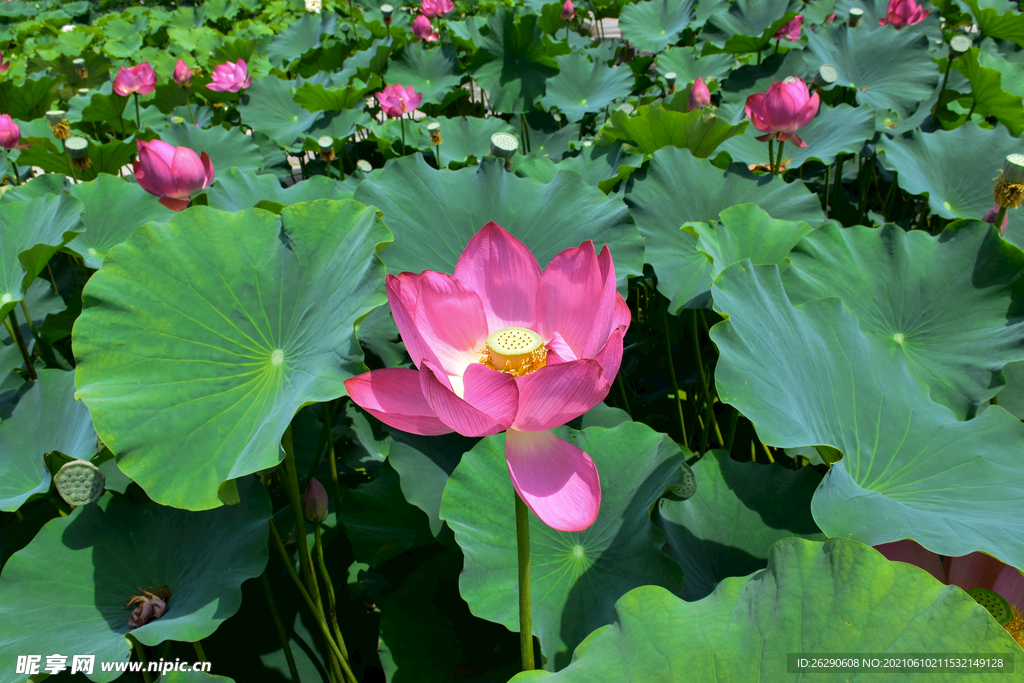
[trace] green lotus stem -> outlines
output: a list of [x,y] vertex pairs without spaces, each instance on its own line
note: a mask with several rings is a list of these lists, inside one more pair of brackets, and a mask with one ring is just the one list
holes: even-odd
[[4,323],[10,335],[16,342],[19,347],[29,375],[32,380],[38,379],[36,372],[22,334],[15,311],[12,309],[9,313],[9,320],[5,318]]
[[49,261],[46,265],[46,269],[48,273],[54,293],[59,294],[58,288],[55,282],[55,279],[50,266]]
[[522,133],[525,149],[525,153],[529,154],[530,150],[530,144],[528,132],[528,128],[527,123],[525,117],[525,112],[521,116]]
[[336,602],[332,582],[328,572],[323,552],[321,533],[321,525],[318,521],[314,526],[316,554],[319,570],[323,579],[328,597],[328,615],[335,640],[343,657],[339,662],[345,675],[345,680],[349,683],[358,683],[348,663],[349,655],[336,617]]
[[616,381],[619,387],[623,400],[625,409],[631,420],[632,420],[632,415],[630,406],[627,394],[625,388],[624,382],[621,375],[621,368],[617,376]]
[[997,230],[1001,230],[1002,223],[1006,215],[1007,211],[1007,206],[1001,206],[997,216],[994,224]]
[[938,123],[937,113],[942,101],[942,97],[946,88],[954,56],[952,48],[949,52],[947,59],[947,65],[944,74],[943,81],[941,86],[933,115],[933,122]]
[[140,110],[138,92],[133,93],[135,102],[135,106],[137,114],[137,126],[139,131],[143,130],[142,129],[141,124],[141,117]]
[[[694,348],[697,356],[699,373],[701,384],[704,394],[706,407],[708,415],[708,423],[713,426],[720,444],[724,447],[725,443],[720,430],[714,411],[708,383],[703,364],[699,341],[698,331],[697,310],[693,309],[693,316],[694,334],[693,332]],[[702,438],[702,452],[706,449],[707,439],[707,430],[705,429]]]
[[186,95],[186,103],[190,116],[191,122],[196,125],[196,121],[194,115],[188,95]]
[[288,665],[291,676],[292,683],[301,683],[300,677],[290,645],[290,639],[287,634],[273,595],[270,583],[265,570],[260,575],[261,581],[271,612]]
[[268,520],[272,538],[287,570],[307,606],[311,611],[319,626],[328,648],[333,656],[328,658],[332,667],[332,672],[337,681],[344,680],[338,661],[341,659],[342,655],[329,630],[319,603],[315,603],[295,570],[292,561],[272,520]]
[[335,510],[337,515],[340,508],[341,497],[338,477],[331,418],[337,402],[331,402],[325,411],[325,423],[329,448],[329,461],[335,501]]
[[780,41],[782,39],[777,39],[776,41],[774,50],[777,55],[779,51]]
[[824,187],[826,192],[825,199],[825,207],[826,215],[828,218],[829,209],[830,207],[829,200],[831,184],[830,171],[831,173],[831,165],[826,167],[826,175],[824,183]]
[[24,518],[22,514],[19,509],[15,509],[14,512],[15,515],[19,522],[20,521],[24,521]]
[[21,185],[22,183],[16,162],[12,160],[9,160],[13,168],[15,179],[15,185]]
[[836,173],[834,194],[837,196],[837,202],[842,200],[842,169],[844,161],[842,154],[841,153],[836,156]]
[[966,120],[970,121],[975,109],[975,108],[977,104],[977,100],[975,96],[974,99],[972,103],[972,105],[967,115]]
[[527,671],[535,669],[534,660],[532,625],[532,606],[530,564],[529,509],[516,491],[515,496],[515,507],[518,559],[519,614],[520,628],[520,640],[523,670]]
[[436,160],[438,167],[439,171],[442,167],[441,163],[440,150],[440,145],[436,145],[435,150]]
[[405,138],[404,115],[400,117],[402,136],[402,154],[404,157],[407,153],[407,151]]
[[675,395],[675,400],[682,432],[682,443],[684,447],[688,447],[688,441],[681,400],[679,393],[679,389],[674,368],[674,364],[668,322],[668,317],[667,310],[664,310],[663,316],[666,350],[671,380]]
[[769,170],[770,174],[775,175],[774,164],[774,139],[770,137],[768,141],[769,161]]
[[783,153],[784,141],[779,139],[779,146],[776,161],[775,167],[776,171],[776,175],[781,175],[782,171],[781,167],[781,163],[783,158]]
[[282,436],[282,445],[285,451],[285,458],[286,488],[292,512],[296,537],[296,547],[298,551],[304,579],[311,596],[315,597],[319,604],[320,596],[315,575],[312,568],[312,563],[306,538],[305,523],[303,508],[295,463],[291,424]]
[[192,642],[198,659],[198,661],[205,662],[207,661],[204,651],[201,644],[201,640],[197,640]]
[[143,679],[145,683],[151,683],[151,679],[148,673],[148,663],[144,652],[144,648],[140,642],[134,638],[132,638],[132,647],[141,665],[141,671]]
[[739,411],[734,408],[730,423],[726,446],[726,450],[731,453],[738,421]]
[[771,464],[775,464],[775,460],[772,455],[766,444],[758,438]]

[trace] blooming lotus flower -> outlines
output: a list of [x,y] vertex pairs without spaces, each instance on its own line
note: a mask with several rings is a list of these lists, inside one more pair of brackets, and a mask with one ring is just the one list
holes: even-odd
[[0,73],[4,72],[8,70],[10,66],[10,61],[3,61],[3,55],[0,51]]
[[429,42],[439,40],[439,34],[434,32],[429,19],[425,15],[420,15],[413,21],[412,30],[415,35]]
[[193,72],[182,59],[178,59],[172,76],[173,81],[180,87],[188,87],[193,76]]
[[148,94],[154,91],[156,86],[156,75],[154,70],[147,61],[139,65],[126,68],[122,66],[116,76],[112,87],[113,92],[120,96],[127,96],[133,93]]
[[452,0],[422,0],[420,8],[421,14],[430,18],[443,16],[455,9]]
[[791,140],[799,147],[807,146],[794,131],[807,125],[815,116],[819,107],[819,97],[817,93],[810,95],[807,86],[803,81],[792,77],[771,85],[766,93],[756,93],[748,96],[745,106],[746,112],[755,128],[767,134],[756,138],[761,141],[777,138],[782,141]]
[[[1002,625],[1024,648],[1024,620],[1019,612],[1024,608],[1024,576],[1017,569],[981,552],[976,552],[963,556],[940,559],[937,554],[927,550],[911,539],[875,546],[887,559],[915,565],[927,571],[939,581],[948,585],[954,585],[970,593],[976,598],[985,598],[984,591],[991,591],[997,594],[1011,606],[1012,619]],[[983,589],[980,596],[976,595],[978,589]]]
[[576,12],[572,0],[565,0],[565,1],[562,7],[562,17],[565,21],[569,21],[575,18]]
[[883,18],[878,21],[880,26],[891,25],[897,29],[901,29],[906,26],[916,24],[925,20],[929,14],[928,10],[924,9],[912,0],[890,0],[887,9],[887,17]]
[[777,40],[784,39],[791,42],[795,42],[799,40],[802,32],[803,16],[798,14],[791,20],[782,25],[778,31],[774,34],[773,38]]
[[27,147],[29,145],[20,145],[20,128],[8,114],[0,114],[0,145],[8,150]]
[[214,173],[213,164],[205,151],[199,156],[191,149],[184,147],[176,147],[160,140],[145,141],[137,139],[138,160],[134,162],[134,174],[140,186],[148,192],[159,197],[161,204],[174,211],[179,211],[185,208],[193,195],[211,184]]
[[619,368],[630,311],[616,289],[615,269],[607,245],[598,256],[591,241],[558,253],[543,272],[528,247],[491,221],[471,239],[456,263],[454,276],[431,271],[387,276],[387,296],[399,331],[417,370],[400,368],[373,370],[345,381],[351,399],[389,426],[420,435],[438,435],[455,431],[466,436],[485,436],[506,431],[505,454],[513,486],[526,505],[546,524],[561,531],[581,531],[597,518],[601,497],[598,470],[588,454],[550,432],[603,401]]
[[710,93],[706,85],[699,76],[690,90],[689,101],[687,109],[688,112],[697,109],[710,105]]
[[397,118],[407,113],[415,111],[420,105],[422,101],[422,94],[416,94],[412,86],[403,86],[395,84],[384,88],[382,92],[374,93],[386,115],[392,118]]
[[207,84],[208,89],[221,92],[236,92],[251,85],[251,76],[248,75],[246,62],[240,57],[236,63],[226,63],[218,65],[214,70],[211,83]]

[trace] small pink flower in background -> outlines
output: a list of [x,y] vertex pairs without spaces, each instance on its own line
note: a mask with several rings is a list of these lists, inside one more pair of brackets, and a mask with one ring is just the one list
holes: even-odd
[[207,84],[207,88],[214,91],[235,93],[244,88],[248,88],[251,84],[251,78],[248,74],[246,62],[241,58],[235,63],[226,63],[216,66],[212,75],[212,82]]
[[214,170],[212,162],[206,152],[199,156],[191,149],[184,147],[176,147],[160,140],[145,141],[137,139],[138,160],[134,162],[134,174],[140,186],[148,192],[159,197],[161,204],[175,211],[179,211],[185,208],[194,194],[209,186],[213,180]]
[[328,517],[329,511],[328,495],[322,484],[314,477],[310,479],[306,489],[302,497],[304,516],[307,521],[314,523],[323,522]]
[[424,15],[420,15],[412,22],[412,30],[415,35],[424,40],[429,42],[439,40],[439,34],[435,33],[428,17]]
[[384,88],[382,92],[374,93],[386,115],[392,118],[398,118],[417,109],[422,101],[422,94],[415,93],[412,86],[405,86],[394,84]]
[[179,59],[173,72],[172,79],[179,87],[185,87],[189,86],[194,73],[183,60]]
[[1024,622],[1019,611],[1024,607],[1024,576],[1017,569],[981,552],[974,552],[968,555],[942,559],[938,556],[910,539],[875,546],[887,559],[914,565],[923,569],[944,584],[957,586],[965,591],[980,588],[995,592],[1010,604],[1013,612],[1013,619],[1003,627],[1024,647]]
[[389,303],[402,338],[417,369],[379,369],[351,378],[344,383],[354,402],[390,426],[420,435],[439,435],[455,431],[466,436],[487,436],[505,431],[505,454],[512,484],[527,506],[547,525],[566,532],[587,529],[597,517],[601,499],[599,475],[590,455],[549,431],[588,411],[606,397],[620,365],[630,311],[616,289],[615,269],[607,245],[598,256],[591,241],[558,253],[543,271],[527,246],[491,221],[471,239],[457,261],[454,276],[431,271],[386,276]]
[[3,55],[0,51],[0,73],[4,72],[8,70],[10,66],[10,61],[3,61]]
[[[982,221],[988,223],[995,225],[999,213],[1002,207],[998,204],[994,204],[983,216]],[[1000,237],[1004,235],[1008,225],[1009,212],[1004,214],[1003,219],[999,228]]]
[[887,17],[879,20],[879,26],[890,25],[898,29],[924,21],[930,13],[912,0],[890,0],[887,9]]
[[0,145],[8,150],[27,147],[29,145],[20,145],[20,128],[8,114],[0,114]]
[[826,17],[823,23],[828,23],[832,22],[835,18],[836,16],[837,15],[833,12]]
[[420,7],[421,14],[427,17],[442,17],[455,9],[452,0],[422,0]]
[[572,0],[565,0],[565,1],[562,7],[562,18],[566,21],[570,21],[576,17],[576,12]]
[[745,107],[746,112],[755,128],[767,134],[756,138],[761,141],[777,138],[782,141],[791,140],[799,147],[806,147],[806,144],[794,131],[807,125],[815,116],[819,107],[819,97],[817,93],[810,95],[807,86],[803,81],[792,77],[771,85],[766,93],[758,93],[748,96]]
[[710,105],[710,94],[709,90],[701,77],[698,77],[690,90],[689,101],[687,109],[688,112],[697,109]]
[[801,37],[803,21],[803,16],[798,14],[793,19],[786,23],[774,34],[773,38],[777,40],[786,40],[792,42],[798,41]]
[[127,96],[132,93],[145,94],[152,93],[156,87],[156,75],[154,70],[147,61],[139,65],[126,68],[122,67],[117,74],[112,87],[113,92],[120,96]]

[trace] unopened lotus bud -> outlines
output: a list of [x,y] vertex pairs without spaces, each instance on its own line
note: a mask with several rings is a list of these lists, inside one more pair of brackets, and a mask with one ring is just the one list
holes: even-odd
[[356,164],[356,168],[364,173],[370,173],[373,169],[372,165],[368,161],[364,160],[359,160]]
[[674,72],[669,72],[664,75],[666,86],[667,93],[671,94],[676,91],[676,84],[677,74]]
[[379,7],[383,17],[383,21],[386,26],[390,26],[392,22],[392,15],[394,10],[393,6],[389,4],[386,4]]
[[1007,208],[1018,208],[1024,200],[1024,154],[1011,154],[1006,157],[1000,176],[997,180],[994,189],[994,200],[999,206]]
[[849,16],[848,23],[850,28],[854,28],[858,26],[863,18],[864,10],[856,7],[849,9]]
[[950,46],[952,51],[959,54],[967,52],[972,46],[972,41],[970,37],[961,34],[953,37],[950,41]]
[[334,149],[334,139],[330,136],[322,136],[318,138],[317,143],[319,147],[320,157],[324,162],[329,163],[334,160],[335,156]]
[[81,58],[77,58],[72,60],[72,64],[76,71],[77,77],[84,79],[88,78],[88,71],[85,64],[85,60]]
[[442,144],[441,129],[441,124],[437,122],[433,122],[428,124],[427,128],[432,144],[436,146]]
[[309,483],[302,497],[303,511],[306,520],[313,523],[319,523],[324,521],[328,515],[328,499],[327,492],[315,477],[310,479]]
[[95,502],[103,493],[105,485],[105,477],[98,467],[85,460],[73,460],[63,465],[54,477],[54,483],[59,494],[69,505],[80,506]]
[[819,89],[827,87],[835,83],[838,79],[838,70],[833,66],[829,64],[822,64],[819,68],[813,79],[812,86]]
[[89,168],[92,164],[88,154],[88,149],[89,143],[86,138],[78,136],[72,136],[67,139],[64,144],[66,150],[71,158],[74,165],[77,169],[82,170]]

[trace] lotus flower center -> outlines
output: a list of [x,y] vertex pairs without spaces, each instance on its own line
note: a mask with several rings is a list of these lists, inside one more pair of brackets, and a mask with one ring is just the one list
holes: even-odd
[[524,375],[546,366],[546,352],[541,336],[531,330],[519,327],[509,327],[494,331],[487,337],[486,346],[481,352],[480,362],[493,369],[516,376]]

